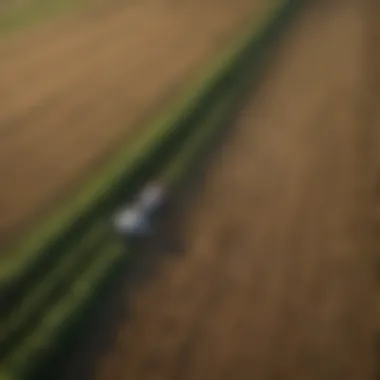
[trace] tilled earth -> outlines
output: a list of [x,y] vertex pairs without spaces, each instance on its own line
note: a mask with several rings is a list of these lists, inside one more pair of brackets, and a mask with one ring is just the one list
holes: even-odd
[[29,228],[56,203],[77,187],[123,139],[129,138],[136,125],[178,89],[185,79],[197,74],[205,62],[228,44],[229,40],[253,14],[259,16],[265,2],[241,0],[232,2],[207,0],[200,2],[187,1],[151,0],[124,2],[114,0],[105,5],[99,1],[85,14],[20,33],[0,38],[0,176],[1,180],[0,203],[0,246],[4,247],[18,235]]
[[[162,254],[162,260],[149,280],[144,280],[130,293],[128,285],[117,302],[119,308],[128,308],[129,313],[102,322],[115,331],[115,338],[102,348],[102,354],[92,359],[93,372],[87,377],[105,380],[159,380],[231,380],[287,380],[362,380],[377,379],[375,341],[376,324],[375,307],[378,291],[374,271],[373,258],[368,249],[368,217],[371,211],[365,175],[367,151],[365,92],[364,12],[361,1],[316,2],[302,12],[283,38],[264,82],[248,102],[234,125],[230,136],[208,169],[201,189],[187,196],[181,218],[184,224],[171,232],[179,240],[183,252],[176,258]],[[68,379],[83,378],[84,363],[77,363],[68,372]],[[149,268],[142,259],[141,270]],[[94,337],[90,346],[98,345]]]

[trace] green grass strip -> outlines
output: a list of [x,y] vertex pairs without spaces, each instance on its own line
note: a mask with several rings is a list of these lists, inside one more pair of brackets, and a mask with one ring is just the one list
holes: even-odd
[[26,28],[43,21],[50,19],[63,13],[67,13],[81,8],[90,3],[90,0],[27,0],[27,4],[17,5],[11,5],[2,10],[0,9],[0,35],[5,35],[18,30]]
[[76,280],[72,284],[69,292],[54,305],[44,317],[29,336],[27,336],[20,346],[7,357],[3,361],[0,366],[0,380],[2,380],[1,374],[7,378],[16,380],[27,379],[39,369],[40,365],[60,348],[60,342],[65,341],[68,337],[69,329],[76,325],[87,308],[96,297],[99,289],[106,279],[111,275],[113,271],[126,257],[127,253],[124,247],[118,242],[111,241],[99,248],[96,260],[92,261],[84,273]]
[[0,348],[0,357],[23,337],[34,325],[52,303],[63,294],[67,291],[71,283],[85,268],[91,260],[96,252],[97,246],[101,244],[105,239],[109,230],[107,223],[97,222],[76,246],[69,250],[51,271],[30,289],[28,289],[24,297],[1,322]]

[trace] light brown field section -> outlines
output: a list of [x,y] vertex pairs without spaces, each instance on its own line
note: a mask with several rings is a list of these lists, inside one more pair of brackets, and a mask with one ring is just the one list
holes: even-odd
[[[254,380],[375,380],[375,300],[376,288],[371,259],[363,248],[362,218],[365,201],[361,185],[363,162],[361,98],[363,81],[363,23],[360,0],[359,1],[316,2],[301,15],[283,41],[265,82],[240,115],[228,140],[207,172],[204,186],[200,194],[190,200],[184,212],[183,240],[184,256],[165,259],[152,279],[123,300],[130,308],[129,315],[118,324],[116,338],[97,367],[97,379],[102,380]],[[76,378],[71,372],[67,378]]]
[[142,117],[146,117],[150,110],[193,75],[198,73],[205,62],[228,45],[229,40],[253,14],[259,15],[264,1],[237,0],[233,2],[208,0],[200,2],[187,1],[175,2],[164,0],[145,0],[128,2],[113,2],[107,6],[98,6],[91,12],[56,26],[50,25],[26,35],[22,33],[0,40],[0,177],[1,181],[0,202],[0,247],[4,245],[36,221],[56,201],[64,196],[88,175],[91,168],[97,167],[106,154],[122,139],[127,138]]

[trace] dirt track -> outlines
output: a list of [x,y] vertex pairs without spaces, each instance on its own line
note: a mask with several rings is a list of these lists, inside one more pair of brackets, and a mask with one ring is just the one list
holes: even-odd
[[[268,380],[361,380],[376,379],[375,326],[375,298],[377,293],[371,257],[365,248],[364,217],[368,204],[362,184],[362,171],[369,162],[364,162],[362,98],[364,69],[362,1],[318,3],[302,13],[284,39],[266,80],[249,102],[234,127],[233,135],[221,150],[208,171],[202,192],[190,199],[183,216],[186,222],[181,231],[184,257],[164,259],[153,279],[124,299],[125,305],[130,305],[130,315],[117,323],[115,341],[105,351],[97,369],[97,379],[112,380],[130,379],[201,380]],[[75,379],[76,368],[67,378]]]
[[65,22],[31,31],[27,37],[24,33],[0,39],[0,103],[0,177],[2,181],[0,196],[0,247],[27,228],[53,204],[78,185],[119,141],[128,137],[136,123],[173,92],[189,76],[197,74],[203,63],[223,47],[248,17],[255,13],[259,15],[262,1],[206,1],[199,3],[184,1],[174,4],[167,0],[147,0],[135,2],[110,1],[110,4],[96,7],[89,13]]

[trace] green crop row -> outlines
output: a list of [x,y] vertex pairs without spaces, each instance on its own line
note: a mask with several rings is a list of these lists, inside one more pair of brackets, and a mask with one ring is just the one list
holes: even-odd
[[2,327],[3,333],[0,339],[0,358],[14,345],[21,339],[28,330],[32,329],[39,319],[54,300],[64,294],[71,285],[70,282],[81,274],[97,252],[96,247],[104,241],[107,235],[108,229],[106,223],[97,222],[88,232],[77,244],[77,245],[67,252],[62,259],[35,284],[27,292],[26,296],[10,310],[8,314],[3,315],[2,322]]
[[97,292],[105,281],[112,273],[115,269],[126,257],[127,253],[124,247],[119,242],[110,240],[98,248],[96,257],[81,275],[71,284],[68,292],[56,302],[40,320],[31,333],[24,338],[22,342],[3,359],[0,366],[0,380],[14,380],[29,379],[34,375],[39,372],[50,358],[58,353],[60,348],[68,338],[69,330],[78,323],[86,310],[97,295]]

